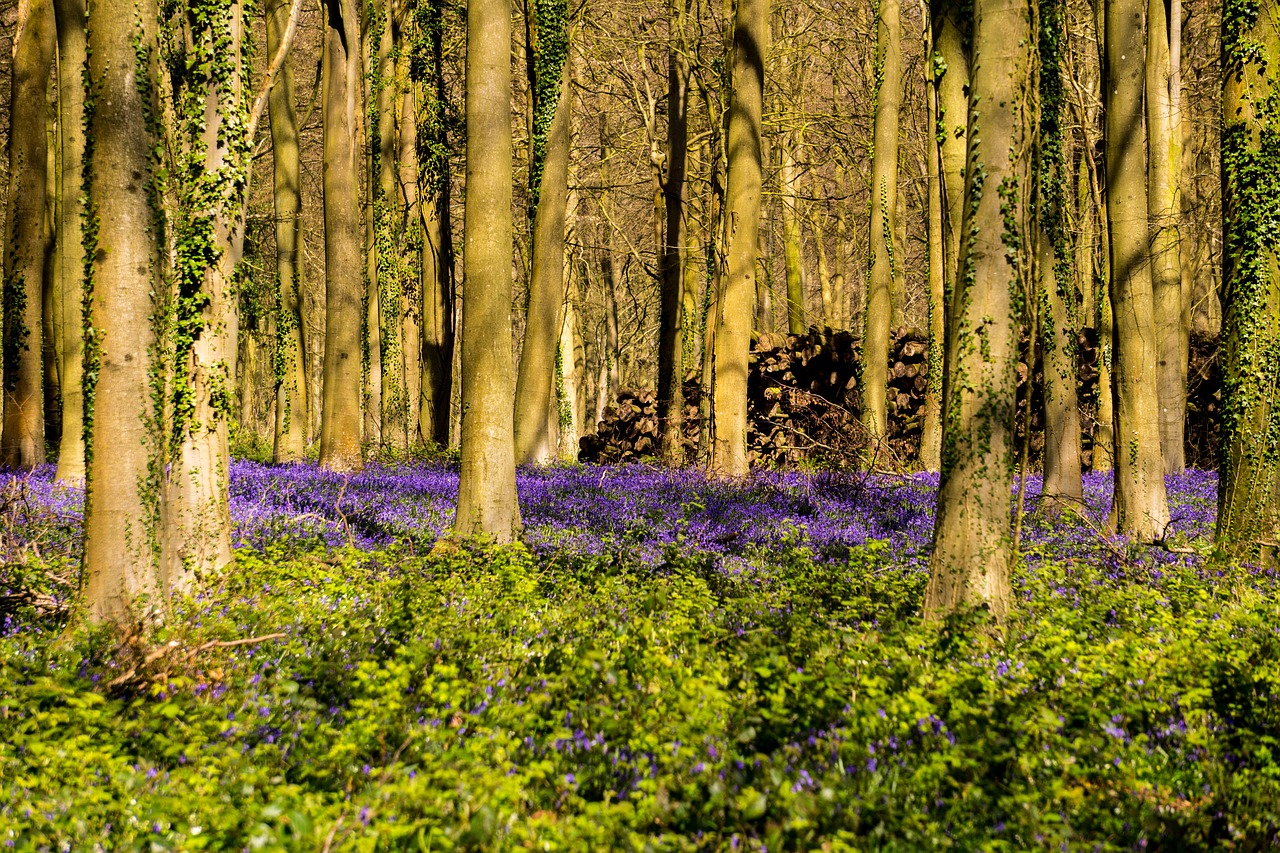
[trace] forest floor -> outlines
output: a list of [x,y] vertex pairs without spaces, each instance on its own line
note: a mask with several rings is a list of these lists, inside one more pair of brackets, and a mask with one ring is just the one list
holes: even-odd
[[52,850],[446,850],[450,849],[649,850],[1108,850],[1269,849],[1280,827],[1280,598],[1276,573],[1206,563],[1217,478],[1198,471],[1169,481],[1174,528],[1165,547],[1136,547],[1099,533],[1111,495],[1109,477],[1089,475],[1082,514],[1041,512],[1038,479],[1029,479],[1023,555],[1015,571],[1015,613],[998,631],[967,617],[926,625],[920,619],[937,476],[759,473],[743,484],[712,483],[699,473],[637,466],[533,469],[519,476],[524,544],[499,548],[435,543],[451,521],[458,476],[445,466],[372,467],[348,479],[305,466],[273,467],[238,461],[231,472],[237,560],[228,573],[177,604],[167,626],[123,637],[80,627],[67,610],[76,588],[82,493],[52,483],[52,469],[0,480],[0,846]]

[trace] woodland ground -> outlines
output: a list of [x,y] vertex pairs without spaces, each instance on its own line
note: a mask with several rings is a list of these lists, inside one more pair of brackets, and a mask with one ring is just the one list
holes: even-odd
[[81,493],[53,484],[51,468],[0,482],[0,845],[21,849],[398,850],[497,849],[1172,850],[1273,848],[1280,822],[1280,601],[1275,573],[1206,563],[1217,478],[1197,471],[1169,481],[1175,529],[1166,548],[1135,548],[1097,532],[1109,500],[1109,479],[1090,474],[1083,515],[1041,513],[1033,478],[1013,617],[996,633],[965,617],[926,626],[919,621],[936,478],[762,472],[743,485],[708,482],[700,473],[634,466],[526,470],[519,481],[526,544],[499,549],[432,545],[450,523],[457,474],[443,466],[372,467],[348,480],[307,466],[276,468],[240,461],[231,476],[238,555],[233,569],[178,605],[157,635],[120,638],[69,626],[64,604],[74,593]]

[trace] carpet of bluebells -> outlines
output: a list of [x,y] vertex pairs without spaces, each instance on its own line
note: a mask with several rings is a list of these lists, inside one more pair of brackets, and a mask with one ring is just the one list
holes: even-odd
[[1197,471],[1169,481],[1173,522],[1162,546],[1141,548],[1103,534],[1110,479],[1090,474],[1084,511],[1068,513],[1040,505],[1038,479],[1029,479],[1014,615],[997,630],[971,614],[930,625],[920,620],[937,477],[763,472],[740,484],[709,481],[702,473],[637,466],[554,468],[521,472],[522,544],[500,548],[439,540],[451,523],[458,476],[446,466],[376,466],[348,479],[306,466],[274,467],[239,461],[231,473],[237,561],[146,637],[86,629],[74,616],[82,493],[54,483],[51,468],[0,480],[0,848],[48,850],[1037,850],[1267,850],[1280,843],[1280,594],[1275,573],[1207,560],[1217,478]]

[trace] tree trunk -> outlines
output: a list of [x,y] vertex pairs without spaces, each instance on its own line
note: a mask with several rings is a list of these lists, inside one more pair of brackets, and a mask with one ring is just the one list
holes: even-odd
[[[552,91],[540,93],[534,112],[552,115],[544,141],[535,139],[535,148],[546,147],[534,172],[540,174],[533,228],[533,241],[529,303],[515,395],[515,453],[519,464],[543,464],[554,460],[558,444],[553,433],[553,399],[557,342],[560,337],[560,313],[564,298],[565,228],[568,191],[570,76],[562,55],[558,68],[548,57],[538,60],[539,73],[545,78],[533,84],[535,89],[554,86]],[[551,51],[554,44],[550,33],[543,32],[542,50]],[[535,123],[541,128],[546,118],[541,118]],[[567,34],[561,36],[566,40],[563,49],[567,50]]]
[[462,405],[460,481],[454,533],[466,537],[481,535],[502,542],[511,540],[520,526],[515,479],[515,449],[512,410],[513,391],[511,310],[512,294],[512,242],[511,23],[511,0],[470,0],[467,7],[466,108],[467,145],[464,244],[465,302],[462,329]]
[[937,125],[940,151],[945,265],[944,274],[944,307],[952,302],[950,295],[956,285],[961,254],[961,230],[964,207],[964,175],[968,116],[967,91],[969,84],[969,59],[966,47],[968,22],[963,14],[959,0],[943,0],[935,5],[931,20],[937,77],[938,119]]
[[1222,52],[1224,71],[1222,146],[1225,239],[1224,268],[1222,467],[1216,538],[1219,549],[1230,555],[1274,567],[1278,552],[1276,532],[1280,527],[1280,411],[1275,402],[1280,379],[1280,222],[1275,200],[1280,196],[1280,111],[1275,97],[1280,90],[1280,33],[1276,25],[1280,11],[1275,0],[1266,0],[1224,18]]
[[[945,298],[946,266],[944,223],[944,194],[940,170],[941,150],[935,134],[931,144],[926,144],[926,172],[928,216],[928,383],[925,390],[923,421],[919,453],[920,464],[925,471],[940,471],[942,431],[942,353],[945,337]],[[926,64],[926,80],[927,116],[931,127],[939,126],[938,89],[939,79],[935,63]],[[935,40],[926,6],[925,13],[925,44],[931,49]]]
[[[276,257],[277,310],[275,319],[274,366],[276,400],[273,451],[273,462],[301,462],[305,457],[309,422],[306,373],[307,331],[301,287],[302,276],[300,248],[301,200],[301,165],[291,63],[285,62],[279,70],[269,94],[268,104],[273,156]],[[277,54],[288,24],[291,0],[269,0],[266,7],[267,55],[272,58]]]
[[802,263],[802,233],[797,197],[797,170],[793,147],[798,145],[793,134],[784,134],[780,147],[780,163],[779,182],[781,190],[781,205],[787,297],[788,332],[792,334],[801,335],[806,333],[808,325],[805,286]]
[[62,428],[56,478],[62,482],[81,482],[85,475],[83,368],[84,340],[84,301],[83,192],[85,185],[84,69],[86,61],[86,9],[84,0],[54,0],[58,45],[58,110],[61,180],[56,237],[60,332],[59,367],[62,404]]
[[393,26],[394,44],[405,46],[396,52],[395,68],[398,109],[396,117],[397,137],[396,173],[399,184],[397,203],[400,215],[397,221],[400,249],[398,267],[400,303],[398,313],[400,318],[401,366],[406,445],[417,445],[421,440],[422,372],[422,322],[421,271],[424,266],[423,218],[421,209],[417,130],[417,95],[411,76],[411,50],[404,35],[404,18],[408,10],[397,4]]
[[361,468],[361,292],[362,238],[359,205],[359,150],[357,138],[361,64],[358,18],[354,0],[325,0],[326,22],[323,61],[323,174],[326,280],[326,318],[321,415],[320,465],[329,470],[348,472]]
[[1011,522],[1010,507],[1019,323],[1025,319],[1017,298],[1031,267],[1026,220],[1031,144],[1024,118],[1032,105],[1031,9],[1024,0],[974,0],[973,60],[961,265],[948,316],[947,395],[944,401],[942,467],[930,571],[923,610],[928,619],[968,607],[986,608],[996,619],[1004,618],[1010,603]]
[[728,160],[726,277],[719,304],[715,351],[713,403],[714,430],[710,466],[712,471],[729,476],[745,476],[748,472],[747,447],[747,375],[761,205],[763,78],[769,26],[769,0],[739,0],[734,25],[733,76],[727,140]]
[[872,457],[879,457],[879,444],[887,435],[886,389],[887,385],[887,359],[892,319],[892,298],[896,266],[901,260],[895,256],[895,224],[897,216],[897,175],[899,114],[902,74],[899,0],[880,0],[878,5],[876,58],[877,80],[872,167],[871,215],[869,224],[871,264],[864,321],[862,397],[862,421],[876,446]]
[[[150,388],[152,370],[158,369],[153,317],[161,302],[155,280],[161,267],[162,230],[152,205],[157,166],[150,156],[159,141],[153,117],[158,113],[153,87],[138,86],[138,80],[158,80],[156,32],[158,14],[155,0],[133,0],[127,4],[95,4],[88,29],[87,85],[96,95],[88,118],[94,153],[85,168],[89,204],[85,212],[89,242],[85,252],[92,262],[86,287],[87,316],[85,320],[87,460],[84,550],[85,602],[89,619],[123,625],[162,610],[167,591],[161,578],[157,537],[160,520],[159,472],[163,442]],[[150,614],[135,609],[143,599]]]
[[55,24],[51,0],[22,0],[19,6],[12,67],[10,113],[8,234],[4,257],[3,316],[3,437],[0,443],[0,465],[27,471],[45,461],[42,367],[42,293],[46,248],[46,213],[48,150],[45,116],[47,94],[55,44]]
[[1160,447],[1159,411],[1155,372],[1150,368],[1157,363],[1148,227],[1146,133],[1143,111],[1145,79],[1145,6],[1132,0],[1106,0],[1104,126],[1107,172],[1107,211],[1110,245],[1110,292],[1114,316],[1114,356],[1112,365],[1115,415],[1115,486],[1112,519],[1119,533],[1149,543],[1163,537],[1169,518]]
[[1180,264],[1179,184],[1180,172],[1180,118],[1175,125],[1172,103],[1169,29],[1163,0],[1149,0],[1146,79],[1146,115],[1149,132],[1149,175],[1147,187],[1150,218],[1150,237],[1157,362],[1157,385],[1160,445],[1165,474],[1181,474],[1185,469],[1184,442],[1189,341],[1183,334],[1183,300]]
[[[357,113],[355,121],[355,138],[364,142],[365,165],[363,194],[364,214],[361,222],[364,256],[364,287],[361,305],[362,332],[361,336],[362,422],[362,440],[365,445],[376,447],[382,444],[382,331],[378,252],[378,216],[379,158],[378,123],[369,121],[368,104],[377,102],[377,92],[373,82],[381,66],[378,48],[383,20],[379,6],[392,0],[371,0],[364,3],[363,14],[369,17],[363,29],[357,17],[353,32],[364,36],[350,48],[360,57],[363,75],[357,78],[355,100]],[[352,5],[352,14],[359,16],[363,13],[359,5]]]
[[660,259],[662,282],[661,310],[659,325],[657,415],[661,429],[660,450],[662,458],[670,464],[683,463],[683,404],[685,275],[683,259],[686,241],[686,171],[688,148],[689,67],[685,54],[685,0],[669,0],[672,7],[672,32],[668,49],[668,94],[667,99],[668,135],[664,189],[665,227]]

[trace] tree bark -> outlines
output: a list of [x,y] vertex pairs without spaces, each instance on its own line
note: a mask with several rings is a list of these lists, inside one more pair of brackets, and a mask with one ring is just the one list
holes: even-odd
[[359,207],[359,149],[356,139],[359,118],[361,58],[357,11],[353,0],[325,0],[326,22],[323,61],[323,148],[325,164],[323,175],[326,278],[326,330],[323,360],[320,465],[329,470],[348,472],[361,469],[361,293],[362,237]]
[[151,158],[157,139],[158,103],[145,97],[137,80],[158,80],[156,32],[158,13],[155,0],[132,0],[127,4],[95,4],[89,18],[87,83],[96,96],[88,119],[94,149],[85,169],[89,203],[84,215],[92,241],[87,250],[92,262],[86,287],[86,381],[87,469],[84,548],[85,602],[90,621],[123,624],[163,611],[166,592],[160,572],[158,530],[161,521],[158,473],[164,443],[150,393],[151,371],[159,369],[152,316],[159,308],[155,283],[161,268],[162,234],[152,202],[159,164]]
[[86,9],[84,0],[54,0],[58,45],[58,108],[61,184],[56,231],[59,325],[59,369],[62,405],[62,428],[56,477],[61,482],[81,482],[85,475],[83,368],[84,342],[84,302],[83,193],[85,186],[84,70],[87,61],[86,44]]
[[871,264],[864,321],[863,356],[862,421],[875,444],[872,456],[879,457],[880,444],[887,435],[886,389],[887,385],[887,360],[893,311],[892,298],[896,268],[901,261],[895,254],[895,230],[897,215],[898,138],[902,72],[900,11],[899,0],[879,0],[877,17],[876,78],[877,82],[872,165],[871,215],[869,224]]
[[1146,135],[1143,107],[1145,80],[1145,6],[1132,0],[1106,0],[1104,125],[1107,171],[1107,211],[1110,245],[1110,292],[1114,315],[1114,356],[1112,365],[1115,415],[1115,487],[1111,519],[1119,533],[1149,543],[1163,537],[1169,516],[1160,448],[1159,409],[1155,375],[1150,366],[1157,363],[1148,227]]
[[1280,195],[1280,114],[1275,95],[1280,91],[1280,33],[1276,26],[1280,10],[1274,0],[1252,4],[1232,2],[1224,16],[1222,55],[1225,74],[1222,109],[1222,147],[1224,231],[1224,267],[1222,469],[1216,537],[1218,548],[1229,555],[1273,567],[1277,562],[1276,530],[1280,528],[1280,409],[1276,406],[1280,377],[1280,239],[1280,215],[1275,204]]
[[714,432],[710,464],[711,470],[724,476],[745,476],[748,472],[746,433],[747,375],[756,274],[757,249],[761,206],[763,78],[769,26],[769,0],[739,0],[734,23],[733,79],[728,123],[727,226],[726,276],[719,300],[714,360],[713,421]]
[[[286,61],[279,70],[269,94],[268,107],[273,156],[276,257],[277,310],[275,319],[274,366],[276,400],[273,449],[273,462],[301,462],[305,457],[309,422],[306,373],[307,331],[301,287],[302,276],[300,246],[301,204],[301,163],[291,64]],[[268,57],[275,57],[284,37],[290,12],[290,0],[268,0],[266,11]]]
[[513,385],[511,354],[512,244],[511,27],[511,0],[470,0],[467,7],[466,106],[467,145],[464,244],[465,302],[462,327],[462,407],[460,483],[454,534],[465,537],[483,535],[501,542],[512,540],[520,526],[515,483],[515,449],[512,411]]
[[4,255],[3,320],[3,437],[0,441],[0,465],[26,471],[45,461],[42,361],[43,338],[42,316],[46,234],[45,227],[47,192],[48,146],[45,117],[47,93],[55,45],[55,22],[51,0],[22,0],[19,6],[12,67],[10,112],[8,234]]
[[808,326],[805,283],[802,261],[802,231],[798,205],[797,170],[794,147],[798,147],[796,132],[784,134],[780,146],[780,163],[779,182],[781,190],[781,205],[787,298],[788,333],[799,335],[805,334]]
[[[919,454],[920,464],[925,471],[939,471],[941,462],[942,425],[942,371],[945,328],[946,254],[945,250],[944,215],[945,201],[941,175],[941,149],[935,133],[926,148],[926,173],[928,216],[928,383],[925,390],[923,420]],[[931,127],[939,128],[938,85],[940,81],[935,62],[926,62],[926,80],[927,116]],[[927,8],[924,20],[926,46],[932,50],[935,39]]]
[[944,399],[942,465],[930,575],[923,609],[928,619],[968,607],[986,608],[997,620],[1004,617],[1010,605],[1011,507],[1018,324],[1025,319],[1020,303],[1031,263],[1026,222],[1032,140],[1027,118],[1032,106],[1031,6],[1024,0],[975,0],[967,164],[960,272],[948,315],[947,395]]

